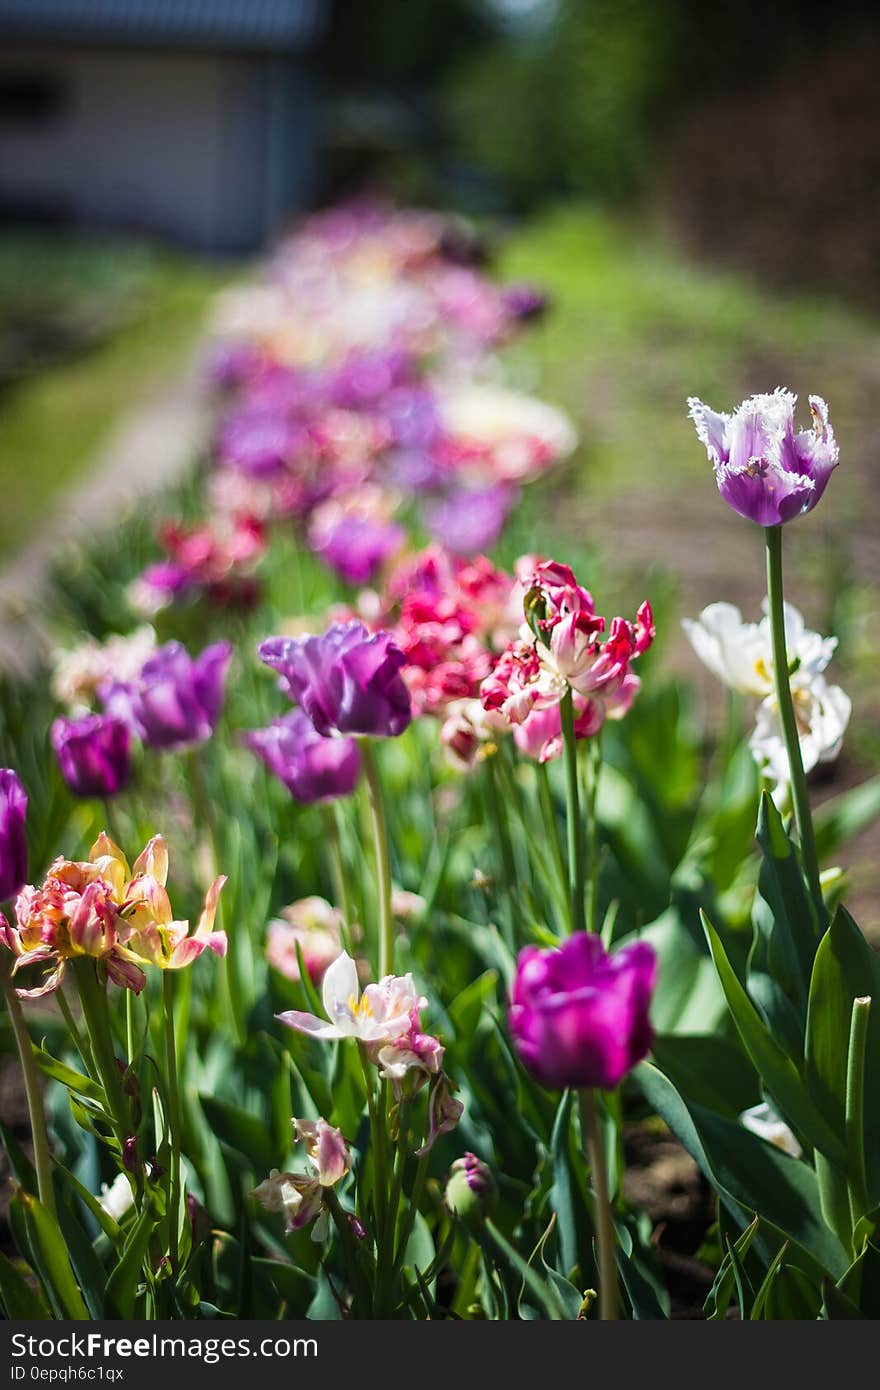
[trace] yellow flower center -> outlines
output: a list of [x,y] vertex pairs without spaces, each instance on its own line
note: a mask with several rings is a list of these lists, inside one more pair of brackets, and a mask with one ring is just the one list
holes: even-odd
[[368,996],[365,994],[358,1000],[353,993],[349,998],[348,1003],[348,1008],[351,1014],[355,1018],[363,1018],[372,1017],[374,1012]]

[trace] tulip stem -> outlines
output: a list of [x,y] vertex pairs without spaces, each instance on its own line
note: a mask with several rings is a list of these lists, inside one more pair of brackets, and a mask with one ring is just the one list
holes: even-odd
[[393,964],[394,930],[392,910],[392,883],[387,824],[377,763],[370,738],[363,738],[360,743],[363,767],[365,775],[372,822],[379,900],[379,978],[391,973]]
[[39,1200],[53,1219],[57,1219],[49,1146],[41,1092],[39,1072],[34,1059],[32,1042],[25,1022],[21,1003],[12,980],[8,961],[5,957],[0,963],[0,978],[3,994],[13,1031],[22,1068],[32,1139]]
[[585,1088],[579,1092],[582,1137],[591,1173],[594,1201],[599,1280],[599,1311],[600,1321],[616,1320],[619,1315],[616,1256],[616,1238],[612,1216],[605,1149],[597,1119],[594,1092]]
[[324,807],[326,833],[334,895],[336,903],[342,914],[343,922],[343,943],[349,954],[353,954],[352,950],[351,931],[353,921],[351,904],[342,850],[342,839],[338,804]]
[[515,950],[517,931],[517,908],[518,898],[516,865],[510,835],[510,827],[503,796],[499,792],[498,778],[499,772],[496,759],[501,755],[496,751],[485,758],[483,764],[485,771],[485,785],[487,790],[489,818],[494,824],[496,839],[500,854],[500,864],[503,881],[502,890],[507,906],[507,929],[504,933],[506,944],[511,950]]
[[872,1001],[870,996],[853,999],[846,1076],[845,1126],[848,1161],[847,1172],[850,1208],[853,1228],[869,1209],[864,1147],[864,1091],[867,1033]]
[[539,762],[535,767],[540,807],[547,835],[550,841],[551,850],[563,899],[567,896],[567,871],[560,841],[555,809],[547,768],[547,765]]
[[599,860],[598,828],[597,821],[597,796],[602,763],[600,733],[598,733],[587,743],[587,768],[588,772],[587,793],[587,820],[589,877],[587,895],[587,929],[594,934],[599,930],[598,914]]
[[128,1129],[128,1109],[109,1019],[105,987],[98,982],[96,961],[88,956],[70,962],[75,975],[79,997],[93,1061],[105,1093],[107,1109],[119,1147],[122,1160]]
[[180,1190],[180,1170],[182,1135],[182,1123],[176,1049],[173,989],[173,981],[169,971],[162,971],[166,1063],[168,1076],[169,1126],[169,1179],[168,1202],[169,1232],[169,1253],[173,1270],[177,1274],[178,1253]]
[[767,587],[776,698],[790,768],[792,795],[805,875],[819,912],[824,917],[824,906],[808,789],[803,764],[796,717],[792,698],[785,632],[782,563],[782,526],[765,527],[767,574]]
[[583,839],[580,814],[578,780],[577,747],[575,731],[573,695],[568,687],[560,705],[560,714],[564,751],[566,783],[568,877],[572,932],[582,932],[586,929],[585,908],[586,881]]

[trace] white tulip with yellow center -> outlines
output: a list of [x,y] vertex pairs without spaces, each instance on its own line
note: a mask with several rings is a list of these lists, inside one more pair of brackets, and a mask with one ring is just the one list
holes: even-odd
[[[758,624],[744,622],[739,608],[727,603],[714,603],[704,609],[697,620],[683,620],[683,627],[697,655],[708,669],[730,689],[762,699],[749,747],[764,776],[778,787],[789,782],[789,769],[775,692],[771,633],[764,600],[765,617]],[[808,629],[800,612],[791,604],[785,604],[785,631],[790,683],[805,772],[838,756],[851,711],[851,700],[839,686],[830,686],[823,675],[837,647],[837,638],[823,636]]]

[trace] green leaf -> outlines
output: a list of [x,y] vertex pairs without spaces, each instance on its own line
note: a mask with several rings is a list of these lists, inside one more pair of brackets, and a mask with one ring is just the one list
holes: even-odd
[[143,1276],[143,1266],[150,1239],[158,1223],[159,1215],[151,1200],[146,1200],[136,1221],[130,1230],[120,1259],[107,1282],[106,1298],[109,1309],[113,1309],[113,1316],[124,1319],[134,1317],[139,1284]]
[[[880,963],[849,913],[840,907],[818,948],[811,982],[807,1027],[806,1083],[813,1102],[843,1142],[845,1130],[845,1096],[847,1059],[853,999],[871,994],[877,1003],[869,1017],[865,1071],[868,1078],[880,1076]],[[876,1084],[865,1087],[864,1145],[870,1206],[880,1202],[880,1097]]]
[[75,1175],[55,1158],[54,1167],[63,1179],[64,1186],[72,1190],[85,1205],[110,1240],[115,1244],[122,1240],[122,1232],[120,1226],[99,1201],[75,1176]]
[[813,813],[817,854],[821,860],[826,860],[845,842],[859,833],[880,816],[880,775],[827,801]]
[[75,1278],[67,1248],[58,1224],[39,1200],[20,1188],[13,1199],[22,1214],[34,1263],[44,1288],[49,1291],[61,1317],[76,1320],[89,1320],[89,1313]]
[[720,1265],[711,1289],[705,1301],[703,1310],[707,1320],[724,1321],[736,1286],[739,1282],[737,1278],[737,1260],[741,1264],[751,1246],[760,1226],[760,1217],[755,1216],[733,1245],[729,1245],[726,1253]]
[[305,1317],[307,1309],[315,1293],[316,1282],[314,1276],[292,1264],[264,1258],[255,1258],[252,1262],[255,1275],[263,1276],[270,1281],[278,1296],[286,1304],[285,1317],[292,1318]]
[[754,1007],[732,968],[720,939],[703,913],[703,923],[713,960],[735,1024],[745,1049],[782,1115],[797,1132],[836,1163],[845,1165],[845,1149],[843,1143],[814,1104],[794,1063],[780,1048]]
[[821,1218],[818,1185],[812,1169],[805,1163],[792,1158],[739,1125],[683,1098],[660,1070],[644,1062],[633,1073],[646,1098],[698,1164],[705,1177],[734,1210],[760,1216],[765,1230],[777,1229],[794,1242],[821,1268],[839,1278],[849,1262],[842,1246]]
[[219,1098],[201,1094],[200,1101],[209,1124],[222,1143],[233,1149],[247,1160],[248,1166],[258,1173],[266,1174],[283,1160],[283,1154],[279,1154],[272,1136],[264,1122],[255,1115]]
[[863,1317],[880,1320],[880,1247],[872,1242],[867,1242],[859,1255],[838,1283],[838,1289],[856,1306]]
[[657,1065],[673,1082],[677,1089],[689,1099],[734,1119],[761,1099],[760,1078],[737,1041],[716,1035],[664,1035],[655,1036],[652,1046],[652,1054]]
[[527,1292],[547,1318],[554,1320],[567,1320],[567,1313],[553,1284],[542,1279],[512,1245],[492,1221],[486,1221],[484,1228],[484,1240],[488,1243],[492,1259],[520,1278],[522,1282],[521,1293]]
[[0,1296],[6,1318],[10,1320],[46,1320],[51,1318],[50,1312],[37,1290],[32,1288],[16,1266],[0,1251]]
[[104,1089],[101,1085],[51,1056],[43,1047],[35,1046],[33,1050],[35,1063],[45,1075],[58,1082],[74,1093],[94,1102],[103,1109],[107,1106]]
[[750,1320],[760,1320],[764,1306],[771,1288],[775,1281],[783,1260],[788,1250],[788,1245],[786,1241],[780,1248],[770,1265],[764,1279],[757,1292],[749,1316]]
[[807,888],[795,847],[786,834],[780,814],[768,793],[763,791],[757,829],[757,838],[763,854],[753,918],[756,929],[756,944],[764,948],[759,953],[769,976],[778,982],[800,1016],[805,1013],[813,960],[821,929],[815,905]]

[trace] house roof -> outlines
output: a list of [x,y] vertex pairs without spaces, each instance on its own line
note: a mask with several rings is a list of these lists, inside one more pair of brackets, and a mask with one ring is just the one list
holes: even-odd
[[227,49],[289,53],[305,50],[321,38],[328,16],[329,0],[0,0],[0,34],[33,41],[112,44],[140,47]]

